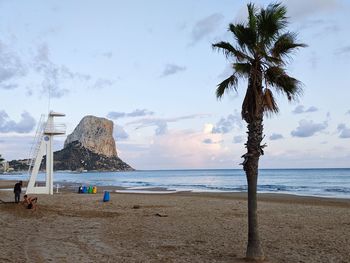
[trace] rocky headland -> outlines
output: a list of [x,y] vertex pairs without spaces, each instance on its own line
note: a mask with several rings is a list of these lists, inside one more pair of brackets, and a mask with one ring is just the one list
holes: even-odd
[[[89,115],[91,116],[85,116],[70,135],[68,135],[64,143],[64,149],[54,152],[54,170],[88,171],[127,171],[134,170],[131,166],[121,160],[117,154],[116,144],[113,135],[113,122],[105,118],[101,118]],[[15,171],[28,169],[28,165],[26,164],[26,160],[15,160],[8,163]],[[44,156],[41,166],[41,170],[45,170],[46,160]]]
[[85,116],[71,134],[67,136],[63,149],[54,153],[54,170],[69,170],[78,171],[87,170],[118,171],[133,170],[133,168],[119,158],[117,154],[116,145],[113,135],[113,122],[105,118],[101,118],[93,116]]

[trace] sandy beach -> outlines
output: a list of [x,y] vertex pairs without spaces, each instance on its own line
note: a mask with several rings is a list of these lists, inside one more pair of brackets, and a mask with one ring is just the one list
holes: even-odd
[[[103,203],[101,189],[96,195],[78,194],[69,187],[54,196],[39,195],[37,211],[25,209],[22,205],[13,204],[13,191],[0,190],[0,222],[2,237],[0,243],[0,262],[243,262],[247,238],[247,225],[246,198],[244,193],[195,193],[149,194],[112,193],[110,202]],[[350,200],[314,198],[272,194],[261,194],[259,198],[259,207],[260,229],[263,246],[268,262],[350,262]],[[13,182],[1,180],[0,189],[13,188]],[[110,186],[108,189],[114,191]]]

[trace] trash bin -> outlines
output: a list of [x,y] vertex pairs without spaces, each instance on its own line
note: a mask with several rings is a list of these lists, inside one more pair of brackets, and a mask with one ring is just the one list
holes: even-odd
[[89,186],[88,189],[88,193],[91,194],[92,194],[93,188],[92,190],[92,186]]
[[95,194],[97,193],[97,187],[95,185],[92,190],[92,193]]
[[88,187],[84,186],[83,187],[82,193],[87,193],[87,188]]
[[110,193],[107,191],[104,192],[103,202],[108,202],[110,199]]

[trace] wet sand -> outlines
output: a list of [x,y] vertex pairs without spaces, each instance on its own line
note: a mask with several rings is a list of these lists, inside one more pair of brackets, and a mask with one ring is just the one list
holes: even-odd
[[[73,188],[66,186],[61,192],[52,196],[38,195],[39,201],[36,211],[26,209],[22,205],[14,204],[12,191],[0,191],[0,215],[1,239],[0,262],[220,262],[243,262],[247,238],[247,226],[246,193],[193,193],[147,194],[112,193],[110,202],[102,202],[103,196],[102,189],[115,191],[113,187],[100,188],[96,195],[75,193]],[[259,198],[259,208],[260,232],[265,253],[269,262],[350,262],[350,200],[314,198],[272,194],[261,194]],[[0,180],[0,189],[12,188],[14,182]]]

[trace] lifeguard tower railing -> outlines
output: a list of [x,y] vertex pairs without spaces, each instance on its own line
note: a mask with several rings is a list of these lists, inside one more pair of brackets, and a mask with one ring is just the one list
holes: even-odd
[[44,129],[44,134],[57,135],[61,135],[65,134],[66,129],[66,125],[63,123],[57,123],[51,124],[53,123],[47,123]]

